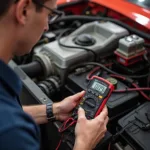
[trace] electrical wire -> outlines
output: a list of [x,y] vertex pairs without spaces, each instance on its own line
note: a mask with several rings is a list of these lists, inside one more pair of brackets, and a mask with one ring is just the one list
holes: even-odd
[[[146,95],[143,91],[139,91],[144,98],[150,101],[150,97]],[[139,88],[139,86],[137,84],[133,83],[132,84],[135,88]]]
[[131,120],[133,121],[129,121],[120,131],[116,131],[118,132],[114,135],[113,134],[112,141],[113,143],[118,137],[119,136],[128,128],[132,126],[132,125],[135,121],[136,120]]
[[145,39],[146,39],[150,40],[150,34],[144,32],[134,28],[135,27],[132,27],[118,20],[112,18],[104,17],[87,16],[84,15],[71,15],[67,16],[64,16],[60,18],[54,22],[49,25],[51,25],[56,24],[60,22],[66,22],[75,20],[84,21],[97,21],[95,20],[99,21],[103,20],[101,21],[109,21],[119,25],[122,27],[126,28],[127,30],[133,33],[135,33],[140,36],[144,38]]
[[[128,79],[127,78],[122,76],[111,74],[109,75],[112,77],[113,77],[121,79],[124,81]],[[132,83],[131,81],[130,83]]]
[[[91,80],[91,76],[97,71],[101,68],[99,67],[94,68],[86,77],[86,80]],[[104,65],[105,67],[112,66],[113,63],[109,63],[109,64]]]
[[150,61],[147,56],[147,54],[146,52],[143,56],[144,58],[148,63],[150,66]]
[[[117,133],[112,137],[114,137],[113,140],[114,138],[114,142],[117,137],[118,139],[118,136],[121,136],[128,144],[129,142],[130,147],[131,146],[133,150],[135,150],[137,149],[133,148],[131,142],[128,141],[130,140],[126,140],[128,139],[124,137],[122,133],[126,130],[126,129],[131,127],[135,121],[136,120],[131,120],[133,121],[128,121],[128,122],[119,132],[117,127],[116,129]],[[128,126],[129,124],[130,126]],[[130,125],[130,124],[131,124],[132,125]],[[116,137],[115,137],[115,136],[116,136]]]
[[115,90],[112,92],[118,93],[125,92],[138,91],[150,91],[150,88],[128,88],[124,90]]
[[[58,131],[61,133],[63,132],[76,123],[76,120],[72,119],[74,118],[70,118],[66,120],[59,129]],[[68,126],[67,124],[70,122],[70,124]]]
[[88,48],[84,47],[75,46],[67,45],[63,44],[61,41],[62,36],[69,31],[76,30],[72,28],[69,28],[65,30],[58,36],[57,40],[59,45],[66,48],[77,49],[82,49],[88,52],[91,52],[94,56],[94,60],[96,60],[97,54],[92,50]]
[[86,63],[79,64],[71,68],[71,70],[75,70],[73,69],[83,66],[90,65],[99,66],[103,69],[109,73],[117,75],[126,77],[131,78],[137,79],[144,78],[150,75],[148,74],[150,73],[143,75],[141,75],[137,76],[139,75],[132,76],[130,75],[120,74],[116,72],[109,69],[102,64],[101,63],[91,62],[84,62]]
[[[146,52],[143,56],[145,60],[146,60],[150,67],[150,61],[148,58],[148,57]],[[149,69],[149,75],[147,79],[147,85],[149,88],[150,82],[150,68]]]
[[94,73],[100,69],[100,67],[98,67],[94,68],[86,77],[86,80],[91,80],[93,78],[91,78]]
[[[62,133],[67,130],[67,129],[73,125],[78,121],[74,120],[73,118],[69,118],[62,124],[62,126],[58,129],[59,132]],[[56,149],[55,150],[58,150],[62,142],[62,139],[63,139],[63,133],[59,142]],[[68,123],[69,123],[69,124]],[[68,124],[68,125],[67,125]]]
[[[109,76],[121,79],[124,81],[127,81],[132,84],[133,88],[134,86],[136,90],[137,88],[137,92],[138,90],[142,96],[146,99],[150,101],[150,97],[146,95],[142,90],[141,92],[141,89],[137,84],[132,81],[132,79],[126,78],[122,76],[116,75],[112,75],[112,74]],[[146,89],[150,89],[150,88],[143,88]],[[127,88],[126,90],[128,90]]]
[[62,142],[62,138],[61,138],[55,150],[58,150]]
[[111,150],[111,141],[108,146],[108,150]]

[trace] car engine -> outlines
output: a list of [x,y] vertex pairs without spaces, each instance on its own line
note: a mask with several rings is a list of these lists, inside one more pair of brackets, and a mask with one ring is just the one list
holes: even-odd
[[[115,90],[108,100],[107,104],[110,120],[108,126],[108,132],[96,149],[131,150],[137,149],[140,150],[148,150],[150,146],[150,142],[147,141],[150,137],[150,121],[149,117],[150,111],[150,105],[148,101],[150,101],[150,47],[148,43],[150,42],[150,35],[123,22],[114,18],[94,16],[84,14],[80,15],[71,15],[64,7],[63,10],[66,11],[66,15],[55,22],[49,25],[49,30],[43,34],[39,42],[35,45],[30,54],[20,57],[15,57],[9,64],[20,77],[23,83],[23,89],[20,97],[23,105],[44,104],[51,102],[56,102],[61,100],[66,97],[86,89],[90,78],[94,75],[98,76],[110,81],[115,86]],[[41,142],[44,150],[49,149],[53,149],[57,146],[60,136],[56,131],[61,123],[55,123],[42,126],[41,129],[42,140]],[[71,138],[68,134],[63,141],[63,143],[60,149],[72,149],[74,140],[72,136]],[[57,138],[49,133],[53,131]],[[52,144],[52,147],[47,146]]]

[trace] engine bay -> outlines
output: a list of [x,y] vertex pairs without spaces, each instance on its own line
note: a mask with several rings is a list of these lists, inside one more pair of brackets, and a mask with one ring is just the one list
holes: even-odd
[[[148,150],[150,146],[149,137],[150,139],[150,103],[149,105],[150,97],[150,33],[149,29],[118,13],[108,8],[91,2],[80,1],[69,4],[58,6],[58,9],[65,12],[65,16],[52,23],[49,24],[49,31],[45,32],[38,43],[34,47],[31,53],[21,57],[15,57],[10,65],[21,78],[23,82],[23,89],[21,97],[22,104],[26,105],[43,103],[44,104],[48,102],[49,100],[55,102],[59,101],[66,97],[86,89],[87,86],[90,80],[93,75],[98,76],[110,81],[115,86],[115,90],[108,100],[107,105],[109,113],[109,117],[108,132],[96,149],[117,150]],[[52,138],[47,131],[47,127],[41,127],[42,137],[42,145],[44,150],[56,148],[57,144],[53,144],[53,147],[50,148],[45,145],[49,145],[49,141],[53,143],[57,143],[60,136],[57,132],[59,138],[54,140],[47,139]],[[59,149],[72,149],[74,140],[68,134],[62,143],[66,143]],[[59,125],[56,122],[55,126],[58,127]]]

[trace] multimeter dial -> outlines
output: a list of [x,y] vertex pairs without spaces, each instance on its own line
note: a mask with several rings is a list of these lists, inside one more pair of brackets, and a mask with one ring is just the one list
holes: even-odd
[[[90,96],[85,98],[85,99],[83,103],[85,108],[89,109],[88,108],[95,108],[96,107],[96,101],[93,100],[93,97]],[[81,105],[83,105],[81,104]],[[81,102],[82,103],[82,102]]]

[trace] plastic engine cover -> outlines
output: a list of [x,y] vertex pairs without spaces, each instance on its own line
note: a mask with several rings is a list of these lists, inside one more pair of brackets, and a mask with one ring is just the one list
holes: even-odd
[[[94,51],[96,54],[100,54],[101,57],[104,54],[114,53],[113,52],[117,46],[119,39],[129,34],[127,30],[115,24],[110,22],[106,22],[100,23],[96,21],[89,23],[85,24],[76,30],[68,36],[61,39],[61,43],[66,44],[64,45],[83,47],[87,48]],[[62,68],[66,72],[69,67],[78,63],[88,60],[88,61],[92,61],[94,57],[91,57],[94,55],[90,52],[85,51],[84,49],[66,48],[59,46],[57,41],[55,41],[50,43],[43,46],[42,51],[47,51],[53,63],[56,67],[57,70],[58,68],[61,75],[62,73]],[[79,45],[77,41],[74,41],[76,37],[81,35],[82,34],[90,35],[83,39],[79,38],[79,43],[82,42],[84,43],[83,46]],[[89,39],[90,41],[90,37],[92,41],[93,40],[89,46],[87,43]]]

